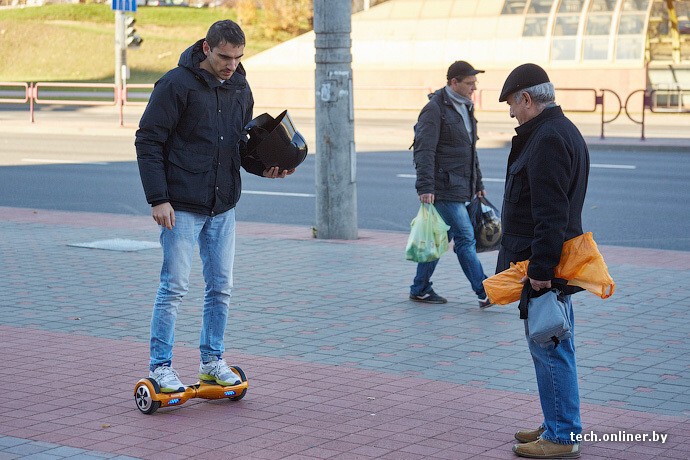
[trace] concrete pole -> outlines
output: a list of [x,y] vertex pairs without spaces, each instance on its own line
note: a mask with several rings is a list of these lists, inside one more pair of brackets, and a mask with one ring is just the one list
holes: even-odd
[[115,80],[114,82],[118,92],[122,89],[123,79],[122,71],[123,67],[127,65],[126,58],[126,49],[127,49],[125,41],[126,39],[125,34],[125,11],[116,9],[115,14]]
[[315,83],[316,89],[315,111],[316,133],[316,237],[324,239],[357,239],[356,160],[354,138],[354,109],[353,105],[351,56],[351,0],[314,0],[315,61],[316,65]]

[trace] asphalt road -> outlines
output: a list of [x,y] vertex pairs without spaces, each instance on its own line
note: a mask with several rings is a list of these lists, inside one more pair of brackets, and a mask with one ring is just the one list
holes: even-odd
[[[149,210],[141,188],[131,138],[112,136],[32,135],[5,133],[0,140],[0,206],[60,210],[149,215]],[[583,216],[585,230],[592,231],[598,244],[690,251],[690,154],[667,151],[644,152],[619,149],[592,148],[590,183]],[[357,161],[358,228],[407,232],[419,205],[414,188],[414,170],[409,151],[359,153]],[[294,175],[284,180],[270,180],[243,173],[243,196],[237,208],[238,220],[313,226],[315,219],[314,158],[311,154]],[[480,149],[480,161],[489,198],[500,210],[508,148]]]

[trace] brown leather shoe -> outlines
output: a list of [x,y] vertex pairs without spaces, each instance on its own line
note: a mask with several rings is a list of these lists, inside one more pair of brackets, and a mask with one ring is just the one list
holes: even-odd
[[514,434],[515,439],[521,443],[527,443],[536,441],[541,435],[545,430],[542,426],[535,430],[521,430]]
[[512,451],[520,457],[542,459],[553,459],[576,458],[580,458],[580,444],[559,444],[540,438],[535,441],[521,444],[514,445]]

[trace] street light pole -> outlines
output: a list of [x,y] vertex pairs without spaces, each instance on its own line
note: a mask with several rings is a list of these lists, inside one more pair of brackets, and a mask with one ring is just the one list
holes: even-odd
[[351,0],[314,0],[315,61],[316,65],[315,81],[316,91],[315,110],[316,134],[316,237],[326,239],[357,239],[356,159],[354,137],[354,116],[351,60]]

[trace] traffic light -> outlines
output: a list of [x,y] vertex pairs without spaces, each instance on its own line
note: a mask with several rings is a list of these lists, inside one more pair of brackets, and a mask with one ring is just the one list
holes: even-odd
[[125,16],[125,35],[126,37],[125,42],[127,47],[132,48],[138,48],[142,44],[143,40],[140,36],[136,34],[135,24],[137,20],[132,16]]

